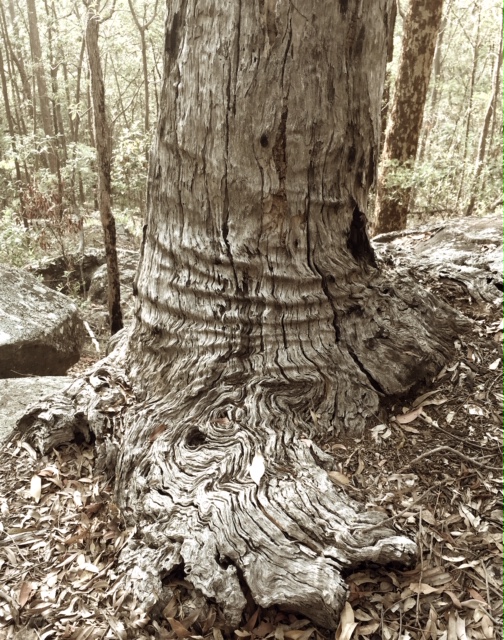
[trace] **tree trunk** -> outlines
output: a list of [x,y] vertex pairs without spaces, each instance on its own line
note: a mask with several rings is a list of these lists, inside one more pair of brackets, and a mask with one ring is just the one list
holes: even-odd
[[474,27],[474,39],[471,45],[473,50],[472,65],[468,89],[468,96],[464,103],[467,104],[466,115],[464,139],[462,155],[462,161],[460,162],[459,183],[456,200],[456,207],[458,211],[460,202],[465,194],[467,179],[466,171],[469,152],[469,142],[473,118],[474,96],[477,79],[477,75],[480,55],[481,38],[480,34],[482,11],[482,6],[480,2],[475,2],[473,6],[473,11],[476,15],[476,19]]
[[387,61],[386,74],[383,92],[381,111],[381,127],[380,150],[381,150],[383,146],[390,104],[391,94],[391,63],[393,62],[394,52],[394,36],[397,14],[397,4],[398,0],[392,3],[389,17],[387,47]]
[[[441,23],[443,0],[411,0],[405,21],[401,55],[391,111],[386,133],[384,146],[381,158],[376,200],[374,233],[377,234],[406,228],[411,188],[407,175],[413,168],[417,151],[433,58],[436,38]],[[401,176],[398,172],[407,174]]]
[[155,1],[152,17],[146,22],[146,14],[147,4],[144,4],[144,21],[140,22],[134,6],[133,0],[128,0],[128,2],[131,14],[136,27],[139,33],[140,38],[142,61],[144,92],[144,128],[145,132],[148,132],[150,128],[150,100],[149,79],[147,61],[147,52],[146,33],[150,25],[151,25],[157,14],[158,0]]
[[50,102],[42,56],[42,52],[39,33],[37,16],[35,4],[35,0],[27,0],[30,43],[34,69],[34,73],[36,77],[39,99],[40,113],[42,125],[44,133],[47,138],[48,147],[47,156],[48,165],[52,173],[56,173],[58,169],[57,157],[53,145],[53,137],[54,133],[51,119]]
[[99,17],[90,5],[88,9],[86,32],[86,39],[90,71],[94,124],[95,139],[97,155],[98,177],[98,201],[103,231],[107,265],[108,287],[108,307],[110,328],[112,336],[123,327],[120,300],[120,284],[116,245],[116,233],[115,222],[111,208],[111,138],[106,113],[105,92],[100,60],[98,40],[99,28]]
[[465,212],[466,217],[472,215],[480,188],[479,184],[484,166],[487,144],[487,140],[497,96],[499,92],[501,85],[500,79],[503,56],[502,46],[503,44],[503,27],[501,22],[499,40],[499,44],[497,48],[496,57],[492,75],[492,91],[485,114],[484,120],[478,146],[470,197]]
[[[419,163],[423,162],[428,146],[428,140],[430,135],[436,124],[438,117],[437,107],[442,88],[441,84],[442,64],[442,53],[444,36],[448,23],[447,17],[441,20],[440,28],[437,36],[433,61],[432,78],[432,91],[429,103],[429,111],[427,119],[423,126],[420,139],[417,160]],[[448,3],[447,14],[450,7]]]
[[[10,10],[11,23],[14,35],[14,45],[9,35],[6,17],[3,5],[0,4],[0,13],[3,29],[3,35],[5,42],[6,54],[10,54],[10,58],[12,59],[18,70],[19,76],[21,80],[22,91],[24,100],[23,101],[27,106],[27,112],[29,117],[33,117],[33,107],[32,94],[30,84],[24,63],[22,46],[21,46],[18,22]],[[12,9],[9,2],[9,8]]]
[[463,324],[452,310],[412,282],[385,279],[378,268],[365,230],[368,192],[374,177],[380,130],[380,105],[385,69],[389,0],[375,0],[362,12],[360,1],[309,0],[220,4],[210,0],[174,0],[167,5],[164,82],[149,177],[147,221],[134,291],[137,298],[136,320],[129,336],[93,373],[62,397],[32,412],[21,423],[43,451],[81,431],[87,437],[92,429],[102,463],[115,470],[116,500],[128,524],[137,526],[137,534],[122,555],[122,566],[140,603],[147,609],[164,600],[163,578],[178,566],[199,592],[218,601],[231,624],[239,623],[248,589],[257,604],[300,611],[320,624],[334,629],[347,593],[341,570],[366,562],[411,561],[416,546],[382,522],[384,514],[365,510],[329,480],[335,461],[316,446],[313,439],[362,432],[368,420],[376,421],[380,397],[405,391],[436,374],[451,351],[454,337]]
[[13,152],[16,180],[16,186],[19,196],[20,216],[26,229],[28,228],[28,222],[25,214],[22,195],[22,180],[15,136],[15,130],[12,115],[10,108],[10,104],[7,80],[5,72],[2,50],[0,45],[0,76],[5,113],[7,121],[10,139],[10,144]]

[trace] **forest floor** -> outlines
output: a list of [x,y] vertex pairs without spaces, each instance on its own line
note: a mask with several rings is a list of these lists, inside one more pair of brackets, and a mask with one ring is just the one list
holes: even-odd
[[[91,445],[72,443],[41,457],[25,442],[8,444],[0,454],[0,638],[85,640],[100,638],[208,639],[343,640],[363,638],[369,640],[470,640],[502,638],[502,344],[504,329],[500,304],[474,302],[463,288],[423,273],[420,281],[474,321],[472,332],[459,338],[455,357],[427,388],[384,407],[382,424],[371,424],[361,439],[339,439],[321,443],[337,459],[339,471],[330,473],[335,484],[357,500],[384,512],[398,531],[416,540],[419,548],[418,564],[409,568],[366,566],[345,575],[350,593],[336,634],[316,627],[306,618],[274,609],[261,610],[250,600],[240,629],[227,628],[217,605],[200,607],[190,595],[190,585],[179,575],[166,582],[176,594],[164,610],[146,616],[124,585],[116,567],[117,556],[135,531],[125,528],[113,499],[113,488],[104,476],[95,471],[95,453]],[[96,358],[91,348],[73,372],[77,375]]]

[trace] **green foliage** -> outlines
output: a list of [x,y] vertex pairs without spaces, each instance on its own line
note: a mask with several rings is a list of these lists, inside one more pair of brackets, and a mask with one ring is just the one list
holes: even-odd
[[10,208],[5,208],[0,217],[0,263],[10,264],[14,266],[21,266],[25,264],[34,257],[33,242],[33,232],[26,230],[15,211]]
[[147,158],[151,135],[140,130],[137,125],[131,129],[125,128],[121,130],[114,149],[112,173],[114,203],[121,209],[126,208],[137,214],[145,214],[145,193],[147,169],[148,163]]
[[[0,101],[0,118],[4,124],[0,133],[0,189],[1,259],[20,264],[52,245],[62,245],[64,233],[75,224],[75,218],[87,218],[96,208],[96,153],[94,146],[87,53],[83,44],[86,22],[85,4],[63,0],[57,4],[35,0],[46,81],[49,93],[52,124],[62,134],[48,137],[43,133],[37,84],[31,54],[26,3],[19,3],[15,12],[13,3],[5,3],[5,22],[0,25],[0,44],[7,81],[7,89],[15,139],[10,138],[4,101]],[[100,25],[100,51],[106,91],[108,118],[113,130],[112,149],[112,185],[114,214],[123,211],[122,218],[141,217],[145,214],[145,189],[147,170],[147,153],[152,132],[144,130],[145,102],[140,39],[127,0],[116,0],[111,17]],[[154,5],[145,0],[133,0],[133,7],[141,22],[154,18],[145,32],[146,37],[150,100],[150,122],[155,123],[164,30],[162,3],[157,4],[158,12],[153,16]],[[48,224],[37,223],[37,231],[24,227],[21,194],[38,193],[40,212],[30,211],[31,218],[45,219]],[[48,216],[47,199],[51,200],[58,193],[58,208],[61,220]],[[46,155],[52,151],[58,155],[58,171],[50,173]],[[16,178],[15,158],[21,171],[21,185]],[[25,78],[21,72],[19,60],[24,68]],[[106,5],[104,15],[111,9]],[[132,221],[131,228],[139,226]]]

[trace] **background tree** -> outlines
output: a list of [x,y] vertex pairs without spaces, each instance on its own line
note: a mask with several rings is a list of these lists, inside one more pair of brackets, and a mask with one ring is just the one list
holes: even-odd
[[56,173],[58,166],[58,160],[53,145],[53,137],[54,133],[52,123],[50,111],[50,101],[42,53],[35,0],[27,0],[30,45],[32,57],[34,73],[36,78],[39,100],[40,116],[43,129],[46,138],[45,145],[45,156],[47,157],[48,165],[52,173]]
[[479,184],[483,171],[487,147],[487,141],[491,128],[492,119],[493,119],[496,107],[496,102],[500,87],[499,79],[502,66],[503,54],[503,29],[501,24],[501,29],[498,43],[496,49],[494,68],[492,76],[492,92],[488,102],[480,137],[478,147],[472,182],[472,192],[465,213],[468,216],[472,214],[474,210],[476,202],[476,198],[479,191]]
[[377,413],[380,396],[405,392],[420,381],[435,374],[450,352],[460,325],[454,312],[412,282],[387,280],[378,270],[365,228],[369,189],[374,179],[380,132],[380,107],[385,73],[389,0],[376,0],[363,12],[360,1],[311,0],[220,4],[210,0],[176,0],[168,4],[160,113],[149,173],[148,210],[135,293],[138,300],[135,323],[127,342],[55,408],[41,413],[30,428],[42,450],[68,438],[72,430],[94,431],[102,462],[115,469],[116,500],[128,522],[136,524],[138,535],[123,552],[122,562],[139,602],[147,609],[163,598],[162,578],[179,566],[197,589],[220,604],[229,620],[236,625],[246,604],[243,583],[261,607],[276,604],[301,611],[324,626],[335,627],[346,593],[340,570],[366,561],[409,561],[415,545],[381,524],[383,513],[366,512],[330,482],[327,473],[333,463],[311,439],[339,433],[358,434]]
[[106,17],[100,17],[98,6],[91,2],[84,0],[87,10],[86,40],[90,72],[94,122],[95,140],[97,154],[98,176],[98,196],[99,208],[104,236],[104,243],[106,256],[108,285],[108,307],[110,328],[112,336],[123,327],[120,301],[120,285],[116,241],[116,232],[115,221],[111,208],[111,166],[112,142],[106,113],[105,92],[98,39],[100,22],[110,18],[111,14]]
[[375,217],[374,230],[376,234],[405,228],[407,219],[411,187],[388,183],[389,168],[410,169],[415,161],[423,118],[423,114],[432,67],[436,38],[441,24],[443,0],[411,0],[405,21],[401,55],[390,116],[385,135],[385,140],[381,160],[375,208]]

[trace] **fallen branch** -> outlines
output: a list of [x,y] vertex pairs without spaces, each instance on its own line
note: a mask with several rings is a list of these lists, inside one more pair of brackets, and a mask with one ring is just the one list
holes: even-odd
[[480,468],[496,471],[501,471],[501,468],[497,467],[493,467],[489,466],[485,463],[478,462],[472,458],[447,445],[443,445],[426,452],[420,455],[401,468],[397,473],[401,473],[421,460],[432,455],[443,451],[447,451],[454,454],[458,456],[464,460]]

